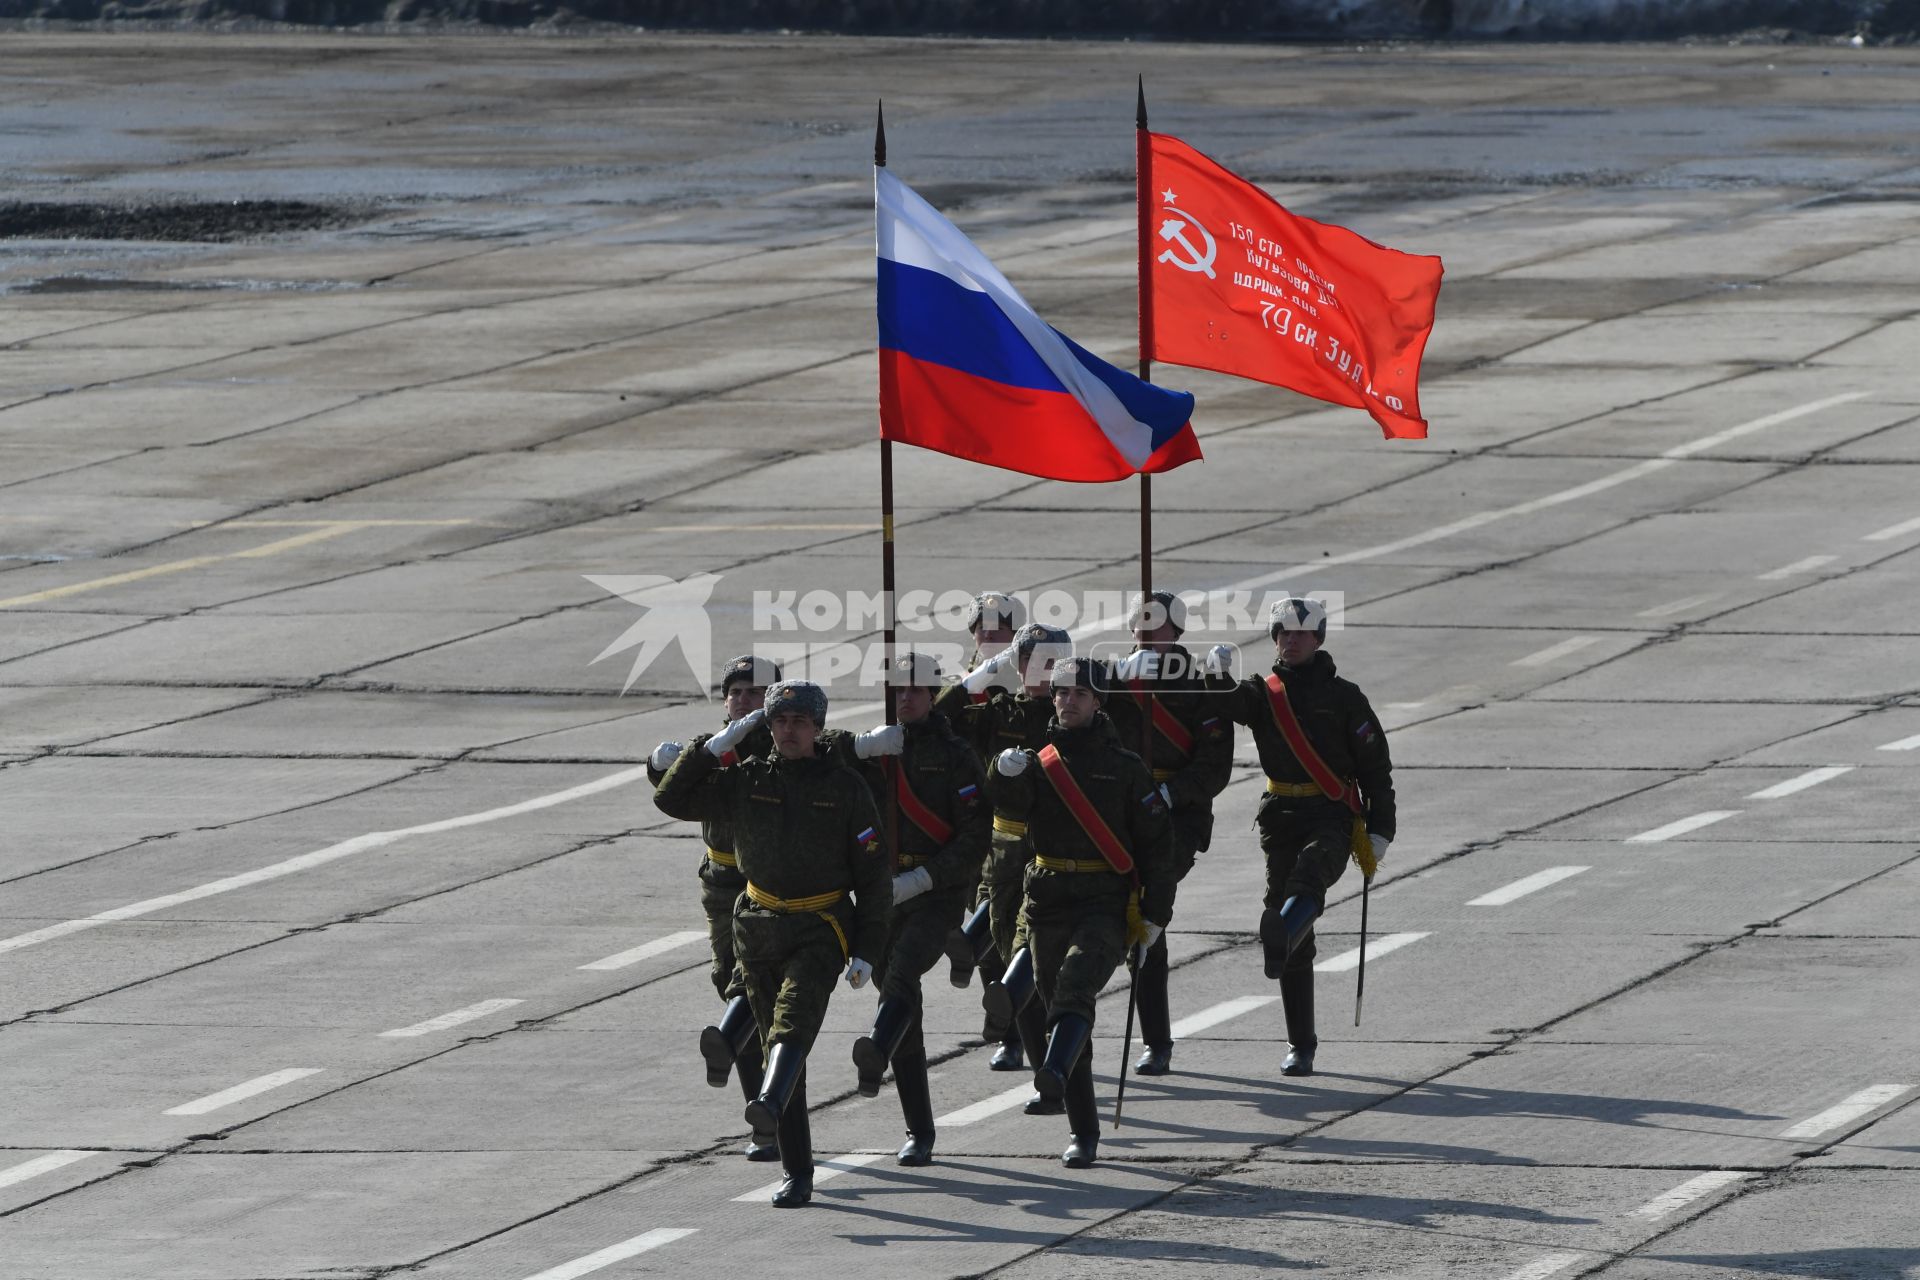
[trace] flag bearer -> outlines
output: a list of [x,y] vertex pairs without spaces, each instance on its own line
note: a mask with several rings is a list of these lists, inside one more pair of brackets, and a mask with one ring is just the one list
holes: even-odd
[[[1153,728],[1148,763],[1172,814],[1175,878],[1182,881],[1209,844],[1213,821],[1212,802],[1231,779],[1233,744],[1232,722],[1224,693],[1233,686],[1221,678],[1210,689],[1198,659],[1178,643],[1186,627],[1186,608],[1178,596],[1161,590],[1134,602],[1130,623],[1138,648],[1116,668],[1116,687],[1105,707],[1123,745],[1138,752],[1143,746],[1143,727],[1150,715]],[[1144,1051],[1136,1066],[1141,1075],[1164,1075],[1170,1068],[1172,1043],[1167,941],[1163,935],[1148,953],[1135,979]]]
[[973,752],[932,705],[942,674],[931,655],[910,652],[895,661],[889,693],[895,700],[897,725],[861,738],[883,737],[886,748],[862,770],[877,795],[895,795],[898,838],[891,919],[885,946],[875,961],[874,979],[881,996],[871,1032],[852,1047],[861,1094],[875,1097],[890,1062],[909,1138],[896,1157],[903,1167],[930,1164],[935,1136],[922,1023],[921,979],[943,956],[948,934],[958,925],[989,845],[991,809],[985,796],[985,773]]

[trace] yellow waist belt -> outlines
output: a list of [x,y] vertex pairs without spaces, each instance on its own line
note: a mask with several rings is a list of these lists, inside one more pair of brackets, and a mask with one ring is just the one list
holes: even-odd
[[709,847],[705,850],[707,858],[716,865],[731,868],[737,868],[737,859],[734,854]]
[[1303,798],[1325,796],[1320,788],[1312,782],[1302,783],[1281,783],[1269,778],[1266,782],[1266,790],[1268,794],[1293,798]]
[[1152,777],[1157,782],[1164,782],[1173,778],[1180,771],[1176,769],[1166,769],[1156,768],[1152,770]]
[[1103,859],[1075,859],[1057,858],[1035,854],[1034,861],[1036,865],[1048,871],[1078,873],[1096,873],[1103,872],[1116,874],[1110,864]]
[[1027,823],[995,815],[992,821],[993,829],[997,832],[1016,837],[1025,837],[1027,830]]
[[791,899],[781,899],[749,881],[746,893],[755,904],[767,909],[783,913],[797,913],[821,911],[837,903],[844,895],[844,891],[837,889],[826,893]]
[[926,864],[931,861],[931,856],[922,856],[901,853],[897,857],[897,866],[901,869],[912,869]]
[[805,913],[810,912],[818,915],[831,926],[841,946],[844,960],[850,956],[850,945],[844,930],[835,916],[827,909],[844,898],[844,890],[839,890],[793,899],[781,899],[749,881],[746,891],[749,898],[753,903],[766,909],[784,914]]

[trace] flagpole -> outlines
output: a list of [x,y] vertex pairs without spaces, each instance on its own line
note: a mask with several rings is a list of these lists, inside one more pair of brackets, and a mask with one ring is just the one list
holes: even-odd
[[[893,484],[891,441],[882,431],[880,443],[880,493],[882,524],[882,572],[885,615],[883,637],[885,676],[883,683],[884,723],[890,726],[897,722],[897,712],[893,690],[893,665],[895,654],[895,558]],[[884,771],[891,785],[887,786],[886,807],[889,859],[898,870],[898,799],[894,788],[897,783],[895,758],[887,757]],[[886,148],[883,101],[877,101],[874,164],[877,169],[886,167]]]
[[[1151,327],[1149,200],[1151,193],[1151,150],[1143,74],[1138,79],[1136,114],[1137,298],[1137,319],[1140,379],[1151,383],[1151,360],[1148,355]],[[1152,536],[1151,474],[1140,472],[1140,540],[1141,596],[1143,613],[1152,590],[1151,554]],[[1150,688],[1143,707],[1142,760],[1152,765],[1153,697]]]

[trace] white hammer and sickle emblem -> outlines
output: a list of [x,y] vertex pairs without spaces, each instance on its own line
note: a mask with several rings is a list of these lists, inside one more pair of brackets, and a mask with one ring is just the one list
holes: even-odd
[[[1217,278],[1213,265],[1217,250],[1215,239],[1199,221],[1168,203],[1162,211],[1176,216],[1164,219],[1159,230],[1159,237],[1171,245],[1178,245],[1189,256],[1181,257],[1171,246],[1158,256],[1158,262],[1169,263],[1189,272],[1203,272],[1208,278]],[[1186,233],[1190,225],[1204,241],[1204,250],[1196,246]]]

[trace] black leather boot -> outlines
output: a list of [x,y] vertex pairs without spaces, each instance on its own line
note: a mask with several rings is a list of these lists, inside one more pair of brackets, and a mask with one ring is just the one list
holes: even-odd
[[738,996],[730,1000],[717,1024],[702,1029],[699,1048],[706,1062],[707,1082],[712,1087],[724,1087],[735,1063],[750,1046],[757,1046],[757,1028],[746,996]]
[[935,1137],[935,1121],[930,1095],[927,1061],[924,1052],[898,1056],[892,1060],[896,1087],[907,1128],[908,1140],[898,1151],[897,1162],[900,1166],[917,1167],[931,1164]]
[[1043,1060],[1036,1070],[1034,1080],[1036,1090],[1045,1098],[1062,1099],[1068,1095],[1068,1079],[1086,1052],[1091,1033],[1091,1025],[1087,1019],[1075,1014],[1061,1014],[1054,1021]]
[[[761,1058],[761,1049],[756,1035],[751,1047],[735,1060],[736,1073],[744,1098],[750,1102],[758,1096],[762,1087],[764,1074]],[[755,1130],[744,1149],[745,1158],[752,1162],[770,1162],[778,1159],[777,1135],[773,1130]]]
[[1144,1049],[1134,1068],[1142,1075],[1151,1076],[1164,1075],[1169,1071],[1172,1043],[1169,986],[1169,967],[1167,946],[1164,934],[1148,952],[1133,980]]
[[993,949],[988,902],[982,901],[969,912],[960,926],[949,934],[946,943],[946,953],[950,963],[950,981],[955,988],[964,988],[969,985],[973,972]]
[[1094,1087],[1090,1052],[1082,1055],[1067,1080],[1065,1102],[1073,1139],[1061,1158],[1066,1167],[1078,1169],[1091,1167],[1096,1158],[1099,1130],[1099,1119]]
[[1308,895],[1303,894],[1289,897],[1279,909],[1267,909],[1262,916],[1260,930],[1264,953],[1265,977],[1272,979],[1282,978],[1287,962],[1312,933],[1312,926],[1321,909],[1320,901]]
[[874,1097],[878,1095],[888,1063],[898,1052],[915,1014],[914,1006],[909,1000],[898,998],[883,998],[879,1004],[870,1035],[857,1038],[852,1049],[852,1058],[858,1072],[857,1087],[861,1096]]
[[1004,1028],[994,1039],[1000,1039],[1013,1026],[1018,1015],[1033,997],[1036,987],[1031,950],[1022,947],[1011,957],[999,979],[985,982],[982,1003],[990,1020]]
[[760,1093],[745,1107],[745,1118],[757,1133],[779,1132],[783,1116],[789,1110],[805,1066],[805,1053],[790,1043],[778,1043],[768,1053],[768,1064]]
[[1314,984],[1312,967],[1303,967],[1285,973],[1280,977],[1283,1011],[1291,1049],[1282,1065],[1282,1074],[1288,1076],[1307,1076],[1313,1074],[1313,1064],[1317,1043],[1314,1025]]
[[[810,1131],[804,1076],[804,1056],[800,1056],[798,1077],[780,1119],[779,1128],[780,1158],[785,1177],[771,1198],[772,1206],[782,1208],[799,1207],[810,1203],[813,1189],[813,1167]],[[769,1075],[781,1066],[777,1059]],[[776,1053],[791,1046],[776,1046]]]

